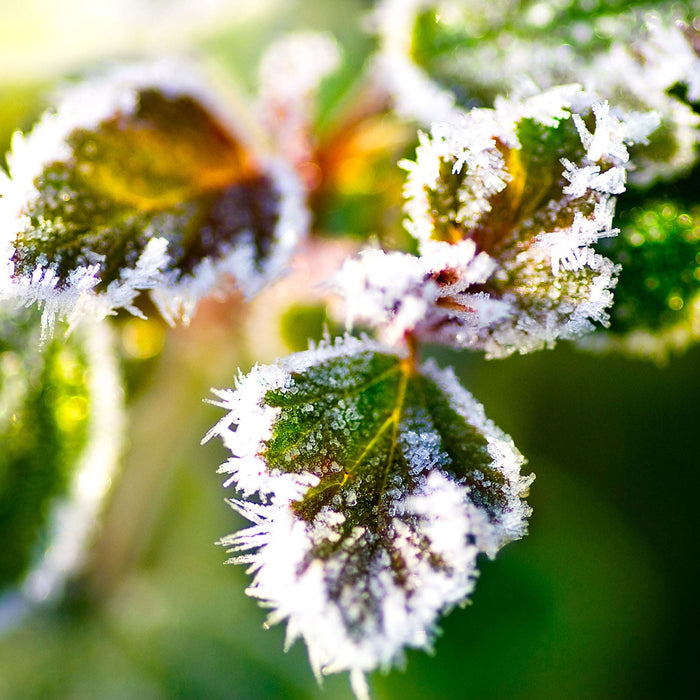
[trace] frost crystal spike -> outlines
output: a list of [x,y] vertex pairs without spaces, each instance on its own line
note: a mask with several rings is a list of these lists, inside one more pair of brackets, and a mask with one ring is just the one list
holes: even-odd
[[316,674],[349,671],[355,688],[362,688],[362,675],[378,667],[386,668],[401,658],[404,647],[429,648],[439,615],[465,599],[473,591],[478,553],[493,557],[505,543],[524,536],[529,508],[523,500],[532,478],[519,474],[523,459],[510,439],[486,418],[482,407],[460,386],[452,373],[429,363],[419,368],[370,341],[347,338],[292,355],[272,366],[260,366],[238,380],[236,390],[217,391],[219,405],[229,412],[204,439],[219,435],[233,456],[221,469],[246,500],[231,500],[232,506],[254,524],[222,541],[235,555],[232,562],[249,564],[254,580],[247,593],[271,608],[270,623],[286,620],[288,644],[300,636],[307,644],[311,664]]
[[56,316],[74,322],[84,315],[101,317],[123,308],[140,315],[136,299],[141,290],[149,290],[162,315],[170,322],[181,316],[187,321],[198,301],[231,274],[248,297],[282,270],[308,222],[301,185],[291,169],[283,163],[254,151],[227,116],[227,107],[202,89],[203,79],[186,66],[163,63],[129,66],[68,89],[56,110],[46,114],[28,136],[16,135],[8,159],[10,177],[0,182],[0,297],[44,305],[44,325],[49,330]]
[[[595,101],[575,85],[563,86],[525,100],[498,100],[495,109],[475,109],[452,122],[434,123],[430,137],[421,133],[415,161],[401,161],[408,174],[405,190],[406,229],[419,241],[419,258],[400,253],[365,252],[359,261],[350,261],[336,278],[336,287],[348,300],[349,321],[360,320],[379,328],[385,340],[395,343],[408,333],[420,339],[484,351],[493,357],[536,350],[553,344],[558,338],[574,338],[593,329],[593,323],[606,324],[618,267],[593,249],[598,240],[617,235],[612,223],[616,195],[624,191],[629,145],[639,133],[615,116],[607,103]],[[392,273],[381,274],[382,265]]]

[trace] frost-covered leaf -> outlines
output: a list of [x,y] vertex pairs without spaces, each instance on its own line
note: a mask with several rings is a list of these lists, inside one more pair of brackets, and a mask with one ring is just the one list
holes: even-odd
[[529,95],[535,90],[575,81],[614,103],[619,117],[656,113],[658,129],[633,150],[638,169],[632,177],[645,184],[659,177],[672,177],[695,161],[699,120],[688,104],[670,92],[673,87],[685,85],[690,103],[700,94],[700,60],[693,48],[692,30],[683,31],[676,19],[694,20],[682,14],[692,10],[677,3],[648,2],[583,4],[470,0],[384,0],[374,16],[382,47],[378,61],[382,78],[402,115],[427,123],[452,118],[454,113],[479,103],[489,107],[498,94]]
[[345,301],[346,324],[351,327],[358,321],[376,327],[382,340],[387,344],[396,345],[401,343],[408,333],[418,333],[425,322],[431,325],[434,308],[438,297],[438,285],[429,277],[422,258],[397,252],[386,253],[380,250],[369,249],[360,252],[357,258],[347,260],[340,271],[333,279],[333,287]]
[[[512,88],[519,78],[527,76],[543,87],[570,81],[573,75],[586,69],[586,58],[606,51],[619,40],[629,40],[632,29],[641,37],[638,25],[643,24],[644,11],[658,10],[660,3],[652,0],[638,0],[631,2],[603,2],[584,7],[582,3],[515,2],[511,0],[383,0],[378,26],[384,44],[398,51],[401,45],[407,57],[438,85],[449,91],[463,104],[476,99],[489,104],[496,95]],[[403,24],[405,30],[399,35],[397,23]]]
[[439,614],[465,599],[473,589],[479,552],[494,556],[502,545],[524,535],[530,510],[522,499],[532,479],[519,475],[523,459],[508,438],[485,417],[482,407],[460,386],[451,371],[440,370],[430,362],[421,367],[370,342],[346,338],[257,368],[238,380],[236,390],[218,391],[219,403],[230,412],[207,436],[218,435],[234,456],[220,468],[247,499],[231,502],[254,525],[222,541],[236,554],[232,561],[249,564],[255,579],[247,592],[272,608],[270,622],[287,621],[287,641],[304,638],[315,673],[350,671],[357,685],[364,673],[400,660],[404,647],[429,647]]
[[613,116],[607,103],[593,102],[576,86],[564,86],[521,102],[499,101],[495,110],[476,109],[452,123],[434,124],[431,136],[422,135],[415,160],[401,163],[408,172],[406,188],[406,227],[420,243],[421,258],[398,254],[390,257],[393,273],[383,274],[379,262],[371,272],[366,263],[377,260],[370,255],[359,265],[346,267],[337,285],[349,300],[351,317],[379,326],[393,325],[390,342],[408,333],[452,345],[486,350],[491,357],[531,351],[553,343],[558,338],[572,338],[592,329],[592,322],[606,323],[616,274],[614,263],[593,251],[595,241],[615,234],[612,224],[615,196],[625,190],[627,144],[632,141],[629,125]]
[[700,338],[700,207],[685,207],[670,200],[647,204],[623,213],[619,221],[621,232],[617,238],[600,244],[608,256],[621,266],[609,330],[586,339],[588,345],[594,348],[618,350],[663,361],[670,352],[679,352]]
[[23,309],[19,312],[0,311],[0,508],[0,530],[3,534],[3,553],[0,559],[0,628],[21,612],[26,605],[55,597],[59,593],[65,577],[79,565],[100,505],[114,472],[122,437],[121,394],[107,328],[79,329],[66,340],[40,343],[40,315]]
[[45,304],[45,321],[50,325],[55,315],[73,320],[91,307],[100,316],[122,307],[138,314],[135,301],[140,290],[148,289],[167,320],[191,313],[198,299],[207,294],[226,275],[233,274],[246,295],[254,294],[264,282],[281,271],[306,223],[301,190],[294,175],[282,163],[259,156],[229,122],[225,109],[201,88],[201,78],[182,66],[160,63],[125,67],[69,89],[54,112],[47,113],[27,137],[16,135],[8,162],[11,177],[1,185],[2,255],[0,294]]

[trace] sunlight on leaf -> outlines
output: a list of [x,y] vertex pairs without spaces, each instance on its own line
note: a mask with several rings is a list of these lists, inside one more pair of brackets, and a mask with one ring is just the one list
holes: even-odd
[[233,274],[246,294],[254,294],[267,279],[278,274],[306,223],[300,189],[291,171],[278,162],[262,160],[222,116],[222,109],[209,95],[187,83],[181,74],[159,65],[123,68],[107,77],[78,85],[68,92],[54,114],[49,112],[26,139],[16,137],[8,161],[13,179],[3,184],[3,216],[12,231],[8,246],[11,282],[4,285],[27,301],[50,301],[46,312],[67,315],[80,305],[76,298],[95,292],[104,298],[102,315],[122,306],[139,314],[134,302],[139,290],[154,289],[154,298],[167,320],[190,315],[198,299],[220,283],[225,274]]

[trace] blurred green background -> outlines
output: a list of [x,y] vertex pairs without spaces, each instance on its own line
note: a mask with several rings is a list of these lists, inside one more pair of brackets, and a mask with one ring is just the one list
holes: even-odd
[[[440,698],[670,698],[691,697],[696,686],[698,603],[698,508],[700,348],[696,347],[662,367],[614,356],[600,357],[562,345],[554,350],[490,363],[470,354],[428,349],[442,365],[451,364],[497,425],[510,434],[537,476],[529,500],[534,509],[528,538],[505,548],[495,562],[485,560],[472,604],[445,617],[434,655],[409,651],[405,670],[374,674],[369,681],[373,697],[386,700]],[[72,585],[63,606],[37,615],[0,641],[0,699],[164,699],[351,698],[346,677],[330,677],[318,688],[300,642],[283,654],[284,629],[263,627],[265,613],[243,593],[249,579],[243,567],[223,565],[225,551],[213,543],[244,523],[227,505],[216,468],[227,456],[219,444],[198,445],[221,411],[202,402],[211,387],[230,386],[236,369],[272,359],[274,340],[258,333],[255,320],[278,313],[268,295],[245,312],[237,299],[206,304],[189,328],[168,331],[139,321],[122,321],[120,336],[130,384],[129,449],[86,572]],[[337,33],[346,50],[348,76],[359,68],[371,44],[357,29],[357,18],[370,3],[268,0],[246,10],[246,3],[212,3],[212,23],[202,20],[193,28],[179,2],[101,3],[104,12],[81,13],[78,0],[62,3],[61,25],[52,32],[53,2],[32,0],[18,8],[3,0],[0,27],[0,139],[6,148],[13,128],[30,126],[56,78],[102,58],[157,52],[162,32],[167,50],[203,51],[236,77],[244,90],[254,85],[254,65],[270,37],[293,28],[328,28]],[[117,16],[135,31],[109,33]]]

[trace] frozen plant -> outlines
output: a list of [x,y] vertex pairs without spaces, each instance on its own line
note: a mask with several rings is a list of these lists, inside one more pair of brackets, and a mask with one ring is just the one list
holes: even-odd
[[[453,370],[422,358],[429,343],[500,357],[552,348],[559,340],[662,359],[700,337],[700,239],[697,190],[691,186],[700,131],[699,40],[693,17],[643,13],[644,8],[612,18],[601,7],[589,17],[566,3],[382,0],[364,23],[379,38],[364,67],[341,76],[348,58],[331,34],[299,33],[274,42],[260,59],[257,96],[235,102],[204,69],[176,60],[129,63],[99,72],[67,88],[27,135],[16,134],[0,181],[0,430],[19,441],[10,417],[32,396],[19,379],[18,362],[52,374],[54,353],[95,336],[108,323],[159,314],[170,326],[194,317],[199,301],[237,287],[248,300],[320,245],[329,245],[330,233],[357,241],[339,270],[313,269],[314,281],[321,284],[346,329],[333,337],[328,330],[305,350],[239,374],[232,389],[215,389],[213,402],[226,413],[204,437],[220,439],[231,456],[219,469],[235,490],[229,504],[251,524],[220,540],[253,577],[247,593],[270,610],[268,623],[285,622],[288,643],[303,638],[316,677],[346,671],[358,698],[368,696],[367,674],[399,664],[407,648],[431,648],[441,615],[466,602],[476,583],[480,554],[493,558],[508,543],[526,535],[533,476],[512,441],[460,384]],[[95,443],[109,453],[85,511],[94,520],[118,451],[121,423],[116,411],[111,436],[96,405],[98,390],[79,385],[80,397],[91,409],[60,434],[53,454],[63,475],[42,497],[46,501],[66,495],[68,474]],[[40,522],[2,583],[10,597],[48,570],[62,580],[67,566],[30,561]],[[386,178],[378,197],[361,185],[374,177]],[[27,356],[17,354],[18,339],[32,337]],[[334,312],[323,309],[327,326],[338,325]],[[16,474],[20,457],[2,468]]]

